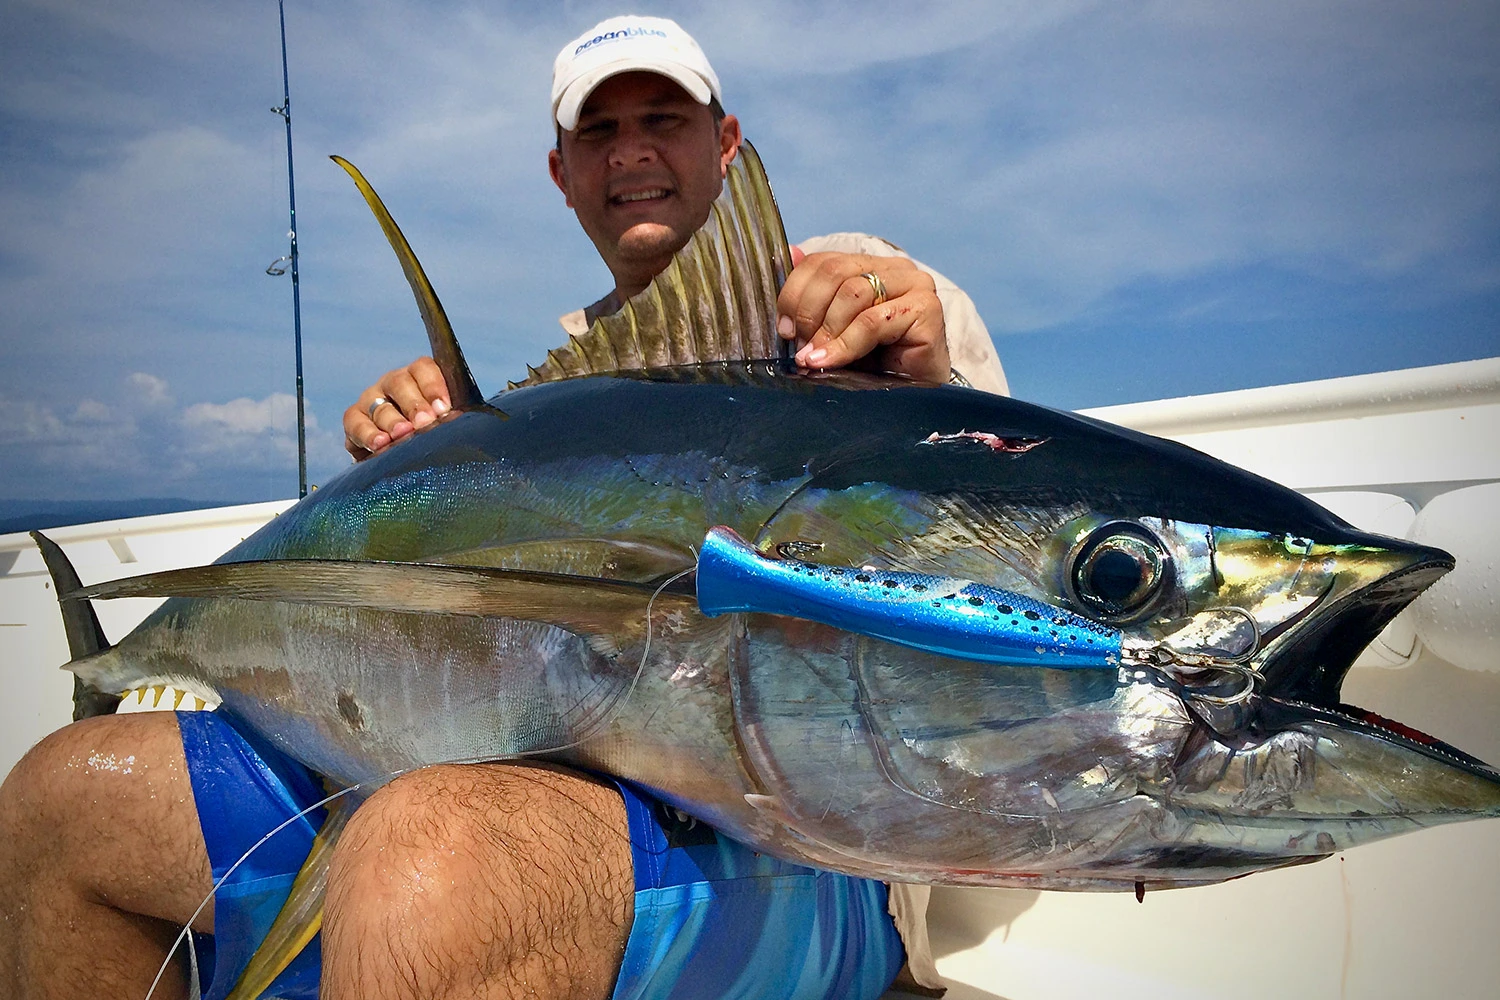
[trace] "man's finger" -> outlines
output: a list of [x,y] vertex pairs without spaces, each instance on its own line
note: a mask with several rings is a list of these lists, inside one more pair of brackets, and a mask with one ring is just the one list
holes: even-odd
[[[777,331],[783,340],[792,340],[796,338],[796,329],[795,322],[788,313],[782,312],[777,319]],[[793,269],[792,274],[796,274],[796,269],[801,265],[808,255],[799,247],[794,244],[790,248]]]
[[[821,321],[820,328],[815,331],[810,342],[820,347],[822,343],[839,336],[863,313],[883,303],[877,301],[876,284],[864,277],[864,271],[844,280],[838,285]],[[901,293],[885,285],[887,300],[897,300]]]
[[410,427],[424,427],[434,422],[436,416],[427,397],[409,367],[388,372],[381,380],[378,386],[378,396],[387,400],[389,405],[377,408],[371,412],[371,418],[381,429],[392,434],[393,438],[403,436],[395,430],[400,423],[409,423],[406,433],[410,432]]
[[851,254],[821,253],[808,256],[791,274],[778,297],[778,310],[784,319],[778,321],[778,332],[788,340],[794,336],[803,343],[815,339],[820,328],[826,327],[829,333],[837,336],[857,314],[876,303],[873,284],[861,276],[866,273],[878,274],[885,287],[887,298],[893,300],[915,290],[931,290],[935,288],[930,277],[905,258]]
[[366,408],[357,403],[345,410],[343,424],[346,438],[345,445],[346,449],[356,461],[361,461],[391,444],[390,436],[381,430],[370,420]]
[[899,339],[880,349],[879,361],[884,370],[905,374],[919,381],[935,384],[943,384],[949,382],[952,372],[946,337],[946,328],[942,321],[940,301],[931,309],[923,308],[916,311],[913,323]]
[[798,353],[798,362],[808,368],[839,368],[863,357],[882,345],[894,344],[906,335],[918,318],[918,313],[913,304],[905,297],[860,311],[837,335],[824,328]]
[[939,384],[947,381],[950,373],[950,363],[940,302],[935,293],[917,289],[898,298],[862,311],[837,336],[822,328],[797,355],[798,364],[811,368],[840,368],[868,355],[876,368],[904,374],[921,381]]
[[418,358],[406,367],[406,371],[413,379],[428,405],[436,415],[441,416],[451,410],[451,398],[442,371],[432,357],[423,356]]
[[788,340],[794,336],[805,343],[822,325],[828,308],[842,283],[862,271],[868,259],[863,255],[833,254],[813,254],[806,257],[789,275],[778,296],[778,332]]
[[358,462],[383,449],[409,435],[416,429],[430,425],[451,411],[451,398],[440,369],[431,357],[419,357],[410,364],[386,373],[376,384],[366,389],[344,415],[345,447]]

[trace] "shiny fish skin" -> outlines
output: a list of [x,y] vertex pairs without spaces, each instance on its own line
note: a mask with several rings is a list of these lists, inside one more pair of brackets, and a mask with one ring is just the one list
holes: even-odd
[[[735,363],[581,378],[515,389],[490,400],[498,412],[466,413],[347,471],[232,550],[221,561],[329,559],[494,567],[639,584],[640,608],[611,626],[566,628],[519,616],[478,617],[234,598],[174,598],[112,650],[73,667],[108,690],[166,680],[209,695],[293,756],[344,783],[430,762],[543,752],[574,766],[626,776],[761,850],[855,873],[915,881],[1088,889],[1201,884],[1306,860],[1428,824],[1500,814],[1500,781],[1491,769],[1441,744],[1412,739],[1338,703],[1338,684],[1357,652],[1391,616],[1452,564],[1446,553],[1359,532],[1303,497],[1190,449],[1084,418],[959,388],[924,388],[876,376],[787,374],[765,365]],[[1222,607],[1242,608],[1262,636],[1253,697],[1220,706],[1209,677],[1136,668],[1065,670],[940,655],[804,619],[755,612],[706,617],[693,605],[691,579],[671,584],[645,614],[654,588],[691,567],[713,526],[728,526],[760,553],[816,553],[816,563],[967,579],[1099,621],[1136,644],[1167,643],[1183,621]],[[1133,558],[1141,562],[1146,598],[1095,591]],[[995,450],[974,435],[1042,442],[1022,451]]]

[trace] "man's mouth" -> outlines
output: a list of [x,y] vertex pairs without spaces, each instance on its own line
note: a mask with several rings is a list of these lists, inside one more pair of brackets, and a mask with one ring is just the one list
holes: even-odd
[[611,204],[616,205],[653,201],[664,199],[670,195],[671,191],[665,188],[651,188],[637,191],[625,192],[613,195],[609,199]]

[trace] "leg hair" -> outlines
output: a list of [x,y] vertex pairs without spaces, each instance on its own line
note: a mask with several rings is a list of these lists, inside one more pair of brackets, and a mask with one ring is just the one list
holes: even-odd
[[[0,997],[22,1000],[97,1000],[101,997],[143,998],[173,938],[211,888],[212,880],[175,716],[166,712],[92,718],[67,726],[43,740],[16,765],[0,788]],[[180,955],[154,996],[163,1000],[186,995],[186,964]],[[212,903],[194,926],[203,931],[212,930]]]
[[624,804],[616,789],[582,775],[552,767],[491,764],[435,766],[400,778],[380,790],[353,816],[331,864],[324,934],[323,996],[332,1000],[433,1000],[463,997],[490,1000],[609,997],[621,961],[633,911],[633,874]]

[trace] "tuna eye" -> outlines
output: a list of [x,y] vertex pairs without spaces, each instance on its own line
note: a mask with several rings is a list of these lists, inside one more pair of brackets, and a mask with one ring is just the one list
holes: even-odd
[[1078,550],[1070,576],[1072,596],[1085,613],[1116,623],[1132,621],[1146,616],[1166,588],[1172,576],[1170,558],[1155,537],[1138,525],[1118,522],[1106,525],[1093,533]]

